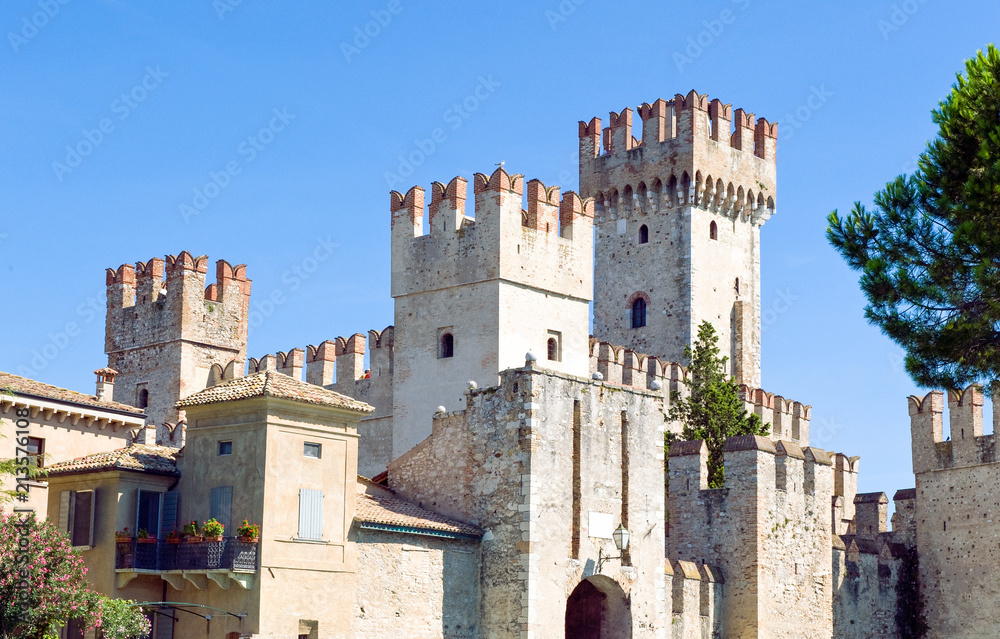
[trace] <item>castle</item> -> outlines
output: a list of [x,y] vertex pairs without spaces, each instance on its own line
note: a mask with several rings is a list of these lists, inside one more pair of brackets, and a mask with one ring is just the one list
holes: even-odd
[[[910,399],[916,488],[897,491],[891,532],[885,493],[857,494],[859,459],[810,446],[811,407],[760,389],[760,231],[776,210],[776,124],[694,92],[639,106],[640,138],[630,108],[579,124],[580,181],[578,194],[499,169],[472,177],[472,202],[465,177],[439,183],[390,194],[393,325],[247,360],[248,267],[218,260],[215,283],[206,285],[207,258],[182,253],[108,270],[107,369],[99,370],[103,401],[144,410],[146,423],[130,429],[123,449],[56,461],[49,478],[48,516],[77,535],[96,587],[113,596],[214,606],[231,612],[207,626],[164,605],[154,621],[157,637],[418,637],[481,638],[910,637],[926,618],[928,637],[994,637],[1000,629],[988,559],[995,551],[997,505],[988,495],[997,471],[994,436],[983,436],[981,388],[950,394],[951,441],[942,441],[943,394]],[[731,437],[725,449],[726,488],[709,489],[705,442],[675,442],[665,454],[664,437],[683,428],[668,418],[673,395],[687,393],[683,351],[705,320],[714,324],[746,408],[769,427],[770,436]],[[261,540],[204,542],[204,557],[164,538],[182,522],[212,517],[232,526],[244,517],[263,523]],[[108,536],[129,521],[154,532],[150,545]],[[5,412],[26,400],[3,400]]]

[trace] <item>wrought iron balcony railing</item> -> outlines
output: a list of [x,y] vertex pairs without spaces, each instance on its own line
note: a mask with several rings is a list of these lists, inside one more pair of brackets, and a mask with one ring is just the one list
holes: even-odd
[[227,570],[239,572],[257,572],[259,542],[242,541],[236,537],[225,537],[220,541],[185,542],[181,543],[169,542],[163,539],[151,540],[132,539],[125,541],[116,541],[116,555],[115,566],[117,570],[172,571],[200,571]]

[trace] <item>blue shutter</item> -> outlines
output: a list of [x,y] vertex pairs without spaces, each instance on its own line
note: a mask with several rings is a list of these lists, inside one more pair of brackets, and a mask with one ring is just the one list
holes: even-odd
[[230,528],[232,506],[233,486],[220,486],[211,489],[210,500],[210,517],[214,518],[224,525],[228,532]]
[[299,496],[299,538],[306,539],[322,539],[322,505],[323,495],[322,491],[311,489],[300,489]]
[[175,492],[166,492],[163,496],[162,529],[161,535],[178,530],[178,499],[179,493]]

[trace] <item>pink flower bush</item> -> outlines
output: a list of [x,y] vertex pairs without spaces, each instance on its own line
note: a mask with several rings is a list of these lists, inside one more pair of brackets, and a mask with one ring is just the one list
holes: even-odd
[[[0,637],[17,637],[27,639],[44,639],[57,635],[59,629],[71,618],[81,619],[86,627],[102,627],[108,639],[124,639],[141,636],[149,630],[149,624],[138,607],[127,608],[115,600],[110,600],[91,590],[86,579],[86,568],[82,559],[71,547],[69,539],[52,522],[36,520],[33,513],[25,517],[15,514],[0,513]],[[140,618],[145,630],[134,634],[113,634],[103,620],[104,614],[129,624],[129,632],[138,628]]]

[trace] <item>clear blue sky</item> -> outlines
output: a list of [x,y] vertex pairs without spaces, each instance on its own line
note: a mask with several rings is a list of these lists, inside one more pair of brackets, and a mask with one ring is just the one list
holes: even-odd
[[[418,3],[406,0],[345,3],[227,0],[174,3],[65,0],[4,2],[0,48],[0,288],[4,297],[0,369],[17,373],[31,367],[35,352],[54,354],[34,378],[92,393],[95,369],[103,366],[104,268],[184,250],[248,265],[259,317],[249,339],[253,356],[390,325],[388,192],[400,162],[440,127],[445,136],[395,189],[493,170],[495,164],[567,189],[576,189],[577,121],[694,89],[779,122],[777,214],[762,229],[763,387],[812,405],[815,445],[862,456],[862,491],[912,487],[906,396],[916,391],[901,369],[901,351],[864,322],[858,280],[824,239],[825,217],[833,209],[845,210],[906,170],[935,131],[929,112],[945,96],[963,62],[1000,33],[1000,16],[994,2],[886,1],[839,3],[720,1],[700,3],[598,2]],[[323,240],[338,245],[305,280],[294,275]],[[270,310],[259,303],[276,290],[286,301]],[[74,336],[60,336],[71,321],[79,327]],[[207,187],[214,173],[222,188]]]

